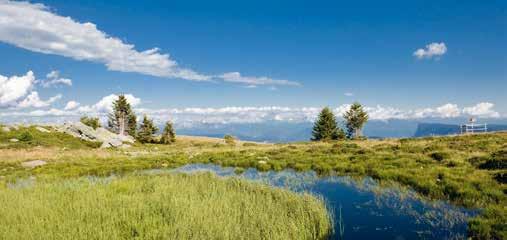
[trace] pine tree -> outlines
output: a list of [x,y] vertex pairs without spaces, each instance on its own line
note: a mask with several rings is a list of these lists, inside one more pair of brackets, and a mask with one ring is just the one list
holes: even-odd
[[154,124],[152,120],[150,119],[145,115],[144,116],[142,122],[140,125],[137,133],[137,137],[138,141],[142,143],[146,143],[153,142],[153,136],[158,130],[158,129]]
[[347,134],[347,138],[360,137],[361,135],[361,131],[364,125],[368,120],[368,115],[364,110],[361,104],[356,102],[352,104],[350,108],[343,116],[346,122]]
[[337,125],[336,119],[334,115],[331,110],[326,106],[320,113],[317,120],[314,125],[312,133],[312,139],[310,139],[314,141],[327,140],[335,140],[343,137],[343,132]]
[[128,133],[128,135],[135,136],[136,134],[136,127],[137,123],[136,121],[136,117],[129,103],[124,95],[120,95],[117,100],[113,101],[113,111],[109,114],[108,119],[108,126],[109,130],[118,134],[125,135]]
[[161,135],[160,143],[165,144],[170,144],[175,142],[176,141],[174,128],[173,127],[172,123],[168,121],[165,125],[162,136]]

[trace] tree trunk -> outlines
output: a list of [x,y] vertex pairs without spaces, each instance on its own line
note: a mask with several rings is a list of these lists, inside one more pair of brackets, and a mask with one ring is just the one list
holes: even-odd
[[123,113],[120,113],[120,116],[118,120],[119,126],[119,133],[117,134],[121,135],[125,135],[125,118]]

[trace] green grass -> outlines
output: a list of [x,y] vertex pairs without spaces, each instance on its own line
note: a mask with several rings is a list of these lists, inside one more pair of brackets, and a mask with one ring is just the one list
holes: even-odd
[[299,194],[237,179],[220,179],[210,174],[185,175],[180,173],[160,176],[131,176],[90,180],[85,178],[63,181],[36,183],[32,186],[11,187],[0,191],[0,238],[5,239],[191,239],[326,239],[332,228],[332,224],[323,201],[307,194]]
[[[64,133],[57,132],[51,127],[44,127],[53,131],[48,133],[37,130],[35,126],[22,126],[7,132],[3,132],[0,128],[0,149],[24,149],[32,147],[58,147],[71,149],[92,148],[97,148],[101,146],[101,143],[97,142],[92,142],[81,140]],[[17,139],[17,142],[11,142],[10,139]]]
[[[211,163],[243,169],[254,167],[262,171],[292,168],[300,171],[314,170],[323,175],[330,174],[357,176],[371,176],[383,184],[397,183],[412,188],[424,197],[431,199],[445,200],[459,206],[484,209],[483,213],[469,221],[469,235],[481,239],[507,239],[507,201],[506,168],[507,133],[499,133],[458,136],[403,139],[322,142],[307,142],[269,145],[244,143],[233,146],[211,141],[178,141],[172,145],[136,145],[130,149],[112,150],[92,149],[84,144],[74,150],[61,150],[58,146],[43,148],[48,154],[39,154],[50,163],[37,169],[22,169],[19,162],[33,159],[37,152],[37,147],[31,145],[19,150],[4,150],[4,155],[10,154],[10,160],[3,161],[0,153],[0,185],[34,175],[42,179],[72,178],[86,175],[108,176],[112,174],[124,174],[141,169],[160,168],[172,168],[191,163]],[[23,156],[27,151],[36,151],[32,155]]]

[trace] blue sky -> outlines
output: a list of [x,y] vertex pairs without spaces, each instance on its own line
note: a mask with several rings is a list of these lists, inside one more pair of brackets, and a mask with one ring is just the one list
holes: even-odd
[[[55,1],[32,1],[28,6],[39,2],[47,8],[40,10],[58,16],[69,17],[76,23],[93,23],[98,30],[127,44],[135,45],[134,49],[139,52],[157,47],[160,54],[170,54],[170,59],[176,61],[180,69],[189,69],[198,74],[212,77],[211,81],[184,80],[180,77],[166,76],[109,69],[102,60],[80,60],[64,54],[47,54],[42,50],[29,49],[23,41],[35,34],[44,34],[32,29],[22,32],[23,26],[0,33],[0,54],[3,58],[0,74],[8,78],[15,75],[22,76],[32,69],[36,79],[44,79],[46,74],[54,70],[59,71],[59,77],[72,79],[72,86],[63,85],[36,89],[41,99],[47,99],[61,93],[61,98],[42,108],[62,109],[71,99],[82,105],[93,105],[103,97],[115,93],[129,93],[142,100],[139,107],[156,109],[161,108],[253,106],[319,107],[324,105],[337,106],[357,101],[373,107],[379,105],[406,111],[456,104],[459,108],[472,107],[479,103],[492,103],[496,112],[507,114],[507,2],[501,1],[248,1]],[[274,84],[248,84],[214,79],[223,74],[237,72],[251,80],[274,79]],[[413,54],[418,49],[425,49],[430,43],[445,44],[445,51],[421,59]]]

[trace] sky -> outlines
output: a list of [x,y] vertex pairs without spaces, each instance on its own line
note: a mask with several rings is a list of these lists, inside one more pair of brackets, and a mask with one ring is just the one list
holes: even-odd
[[486,118],[507,118],[507,1],[216,1],[133,1],[129,0],[89,1],[70,1],[56,0],[23,2],[0,0],[0,118],[22,120],[33,117],[54,119],[69,116],[104,114],[117,94],[127,94],[136,111],[163,118],[174,118],[179,114],[207,121],[229,121],[313,119],[321,107],[330,106],[340,115],[354,100],[364,104],[373,119],[479,116]]

